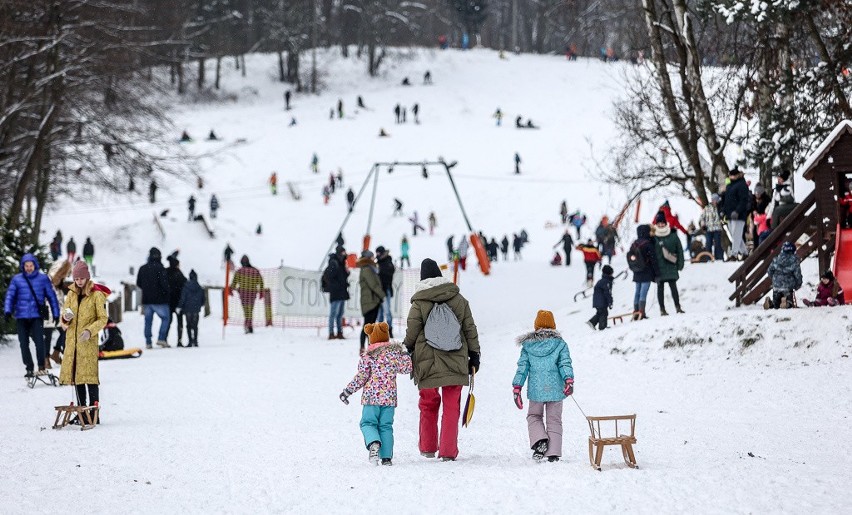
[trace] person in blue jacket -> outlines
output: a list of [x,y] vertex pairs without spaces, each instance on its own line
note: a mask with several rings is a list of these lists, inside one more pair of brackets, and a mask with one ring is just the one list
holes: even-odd
[[16,320],[17,332],[23,361],[26,368],[26,377],[32,377],[35,369],[28,340],[32,339],[36,346],[36,352],[39,376],[46,374],[46,350],[44,345],[43,326],[43,319],[40,308],[48,302],[54,319],[59,319],[60,315],[58,302],[55,292],[47,275],[40,272],[38,260],[33,254],[28,253],[21,258],[20,267],[21,273],[15,275],[11,280],[6,294],[4,306],[4,313],[7,323],[13,315]]
[[594,285],[593,300],[593,307],[596,311],[595,315],[586,323],[593,329],[603,330],[607,328],[608,315],[609,309],[612,309],[613,301],[612,293],[613,279],[613,268],[609,265],[605,265],[602,269],[602,278]]
[[573,393],[574,376],[569,349],[556,328],[552,311],[539,310],[534,323],[534,331],[516,339],[521,348],[521,352],[516,373],[512,383],[515,404],[519,409],[523,409],[521,391],[524,384],[528,379],[528,390],[527,395],[530,402],[527,417],[530,445],[533,452],[533,459],[540,460],[546,455],[551,462],[558,461],[562,450],[562,416],[563,400]]

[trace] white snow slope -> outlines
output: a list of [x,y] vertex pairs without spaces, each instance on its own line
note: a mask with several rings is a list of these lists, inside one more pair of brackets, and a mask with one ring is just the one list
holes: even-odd
[[[346,407],[336,397],[356,371],[357,335],[329,343],[311,330],[258,329],[251,337],[229,327],[224,340],[217,316],[202,320],[199,349],[147,350],[141,359],[100,363],[103,425],[92,431],[51,430],[53,407],[71,399],[71,388],[25,387],[17,347],[0,347],[0,513],[39,513],[58,503],[100,513],[236,512],[351,513],[524,513],[683,513],[842,512],[849,504],[850,331],[849,308],[765,312],[756,308],[734,308],[729,301],[731,264],[686,265],[679,284],[686,314],[660,318],[655,301],[648,320],[595,333],[583,323],[593,313],[590,300],[571,302],[584,277],[578,253],[571,268],[546,265],[562,229],[544,226],[557,221],[560,200],[588,213],[592,230],[601,214],[615,215],[624,195],[595,180],[588,141],[601,153],[614,133],[607,111],[618,90],[619,66],[533,55],[500,60],[494,52],[418,51],[391,63],[383,78],[363,79],[363,63],[323,55],[323,67],[336,69],[321,96],[296,96],[292,113],[284,113],[272,56],[252,56],[245,80],[229,68],[224,85],[239,98],[234,103],[179,106],[174,116],[199,140],[213,127],[225,142],[187,144],[186,151],[200,154],[246,137],[246,143],[202,161],[206,186],[199,193],[193,182],[162,178],[159,202],[151,207],[144,198],[103,200],[94,204],[63,203],[47,218],[47,238],[59,227],[81,245],[86,236],[94,238],[99,278],[114,286],[143,262],[149,246],[181,251],[182,269],[196,268],[205,284],[221,283],[220,253],[227,240],[259,266],[317,267],[346,211],[341,193],[325,207],[318,192],[329,171],[342,167],[347,185],[361,183],[373,161],[443,158],[460,161],[454,172],[472,224],[491,237],[527,228],[532,239],[522,262],[497,262],[488,278],[471,269],[459,281],[477,322],[482,350],[482,370],[476,381],[477,408],[471,427],[460,429],[458,461],[445,463],[418,455],[417,388],[400,376],[394,467],[370,467],[359,429],[358,396]],[[513,406],[510,387],[519,350],[513,338],[531,329],[537,309],[550,309],[571,350],[576,378],[576,400],[588,415],[637,414],[637,471],[626,468],[617,449],[607,448],[602,473],[588,466],[586,421],[571,399],[564,403],[564,457],[560,463],[536,464],[531,460],[524,413]],[[437,235],[412,238],[412,260],[443,256],[446,236],[463,234],[464,226],[445,177],[435,169],[427,181],[414,169],[380,177],[372,246],[384,244],[397,256],[399,238],[411,228],[403,219],[391,217],[393,196],[405,201],[406,216],[437,211]],[[185,199],[194,192],[204,204],[212,191],[223,201],[214,240],[185,220]],[[350,250],[356,249],[366,227],[367,202],[360,203],[345,234]],[[396,103],[420,103],[422,124],[394,125],[391,111]],[[126,312],[122,327],[128,346],[143,344],[141,315]],[[632,309],[632,282],[616,280],[614,314]],[[540,131],[519,131],[510,126],[517,112],[543,126]],[[162,241],[152,224],[152,213],[171,208]],[[812,260],[803,266],[808,283],[799,296],[811,295],[818,272]],[[329,122],[327,110],[344,97],[347,118]],[[283,190],[273,198],[264,182],[277,169]],[[304,199],[292,201],[282,182],[297,181]],[[514,151],[524,158],[522,176],[511,175]],[[322,173],[317,177],[308,170],[312,152],[318,152]],[[686,222],[698,209],[672,199]],[[370,111],[353,113],[354,96],[361,93]],[[498,105],[508,115],[500,129],[490,116]],[[661,199],[647,199],[642,216],[647,221]],[[431,69],[435,85],[419,85],[424,70]],[[392,134],[388,139],[376,138],[380,126]],[[623,252],[612,263],[624,270]],[[407,74],[414,86],[397,86]],[[286,127],[291,115],[298,118],[297,127]],[[262,220],[264,235],[253,234]]]

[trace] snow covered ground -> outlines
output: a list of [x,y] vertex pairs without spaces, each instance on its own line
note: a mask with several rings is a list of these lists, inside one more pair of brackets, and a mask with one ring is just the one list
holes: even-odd
[[[324,207],[318,192],[328,172],[342,166],[346,185],[362,181],[373,161],[443,156],[458,161],[457,181],[473,224],[490,236],[527,228],[532,240],[522,262],[497,263],[488,277],[470,270],[460,278],[481,334],[482,366],[476,385],[477,408],[471,427],[460,429],[460,458],[451,464],[420,457],[417,448],[417,388],[400,376],[394,467],[370,467],[358,427],[360,412],[357,397],[346,407],[336,397],[355,372],[357,349],[354,333],[345,341],[325,341],[314,330],[260,329],[251,337],[229,327],[224,340],[217,313],[202,321],[199,349],[147,350],[141,359],[101,363],[102,425],[93,431],[51,430],[53,407],[71,398],[70,388],[26,387],[17,347],[0,347],[0,407],[6,415],[0,427],[0,513],[36,512],[59,500],[83,495],[85,508],[95,512],[226,512],[365,513],[388,509],[405,513],[583,512],[698,513],[841,512],[849,505],[849,415],[852,411],[850,307],[766,312],[756,307],[737,309],[729,301],[731,264],[686,265],[680,285],[685,315],[660,317],[656,307],[649,310],[650,320],[595,333],[583,323],[592,313],[590,300],[571,302],[583,279],[582,265],[554,268],[546,264],[562,229],[544,226],[557,218],[560,199],[588,213],[591,222],[620,208],[624,195],[594,180],[586,136],[599,148],[613,134],[606,110],[616,90],[616,66],[528,55],[501,62],[493,52],[424,52],[398,62],[381,79],[362,80],[361,63],[335,63],[353,73],[336,73],[325,95],[294,100],[299,126],[287,128],[280,87],[264,74],[244,80],[231,72],[225,84],[241,96],[236,104],[183,106],[177,116],[198,139],[211,127],[228,140],[244,136],[249,142],[203,163],[207,186],[197,193],[192,182],[162,182],[161,201],[153,208],[143,199],[112,201],[101,210],[67,202],[47,219],[47,234],[60,227],[80,243],[89,234],[96,243],[99,276],[113,285],[143,261],[149,246],[180,250],[183,269],[196,268],[206,284],[220,281],[220,254],[226,240],[260,266],[317,266],[346,210],[341,194]],[[602,473],[588,465],[586,421],[572,401],[565,401],[563,462],[534,464],[528,448],[525,414],[512,403],[511,382],[519,352],[513,337],[531,329],[537,309],[551,309],[570,347],[577,381],[575,398],[587,415],[637,414],[637,471],[626,468],[616,448],[606,449]],[[396,243],[409,225],[390,216],[394,196],[425,218],[433,208],[440,219],[437,235],[412,239],[412,260],[443,255],[446,236],[464,232],[446,181],[437,171],[424,181],[417,170],[382,177],[372,245],[386,244],[398,256]],[[213,240],[184,219],[185,198],[217,191],[223,204]],[[326,120],[340,90],[351,106],[358,91],[372,110],[337,121]],[[282,191],[272,198],[264,183],[271,170],[300,184],[304,200],[295,203]],[[420,101],[422,125],[395,126],[390,112],[396,103]],[[128,346],[143,344],[141,315],[126,312],[122,328]],[[355,249],[366,227],[366,205],[360,205],[345,237]],[[631,310],[632,282],[616,281],[614,314]],[[516,111],[544,127],[533,135],[510,127]],[[155,232],[151,213],[171,207],[164,242]],[[808,295],[818,276],[814,259],[804,264]],[[273,70],[273,58],[255,55],[248,69]],[[516,149],[525,159],[524,175],[512,177],[512,155]],[[509,115],[499,130],[489,116],[498,105]],[[307,167],[315,150],[323,172],[318,178]],[[417,86],[424,69],[432,70],[434,86]],[[686,221],[698,210],[673,200]],[[380,126],[393,134],[387,141],[375,138]],[[408,74],[416,86],[396,86]],[[188,151],[218,144],[198,141]],[[617,271],[625,268],[621,255],[613,262]],[[252,233],[262,219],[264,236]]]

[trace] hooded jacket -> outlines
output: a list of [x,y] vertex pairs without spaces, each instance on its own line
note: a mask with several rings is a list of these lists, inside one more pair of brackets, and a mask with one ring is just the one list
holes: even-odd
[[328,282],[328,287],[329,299],[331,302],[338,301],[344,301],[349,300],[348,283],[349,272],[345,267],[337,254],[331,253],[328,258],[328,264],[324,274]]
[[[675,281],[679,279],[679,271],[683,269],[684,265],[684,257],[682,245],[676,233],[675,233],[667,226],[663,229],[657,228],[655,236],[656,258],[658,269],[657,281]],[[671,254],[676,256],[676,262],[673,263],[665,258],[665,253],[663,249],[667,250]]]
[[738,220],[745,221],[751,197],[749,190],[744,178],[741,174],[737,179],[731,181],[725,191],[723,202],[722,212],[728,220],[733,220],[732,214],[736,211]]
[[361,405],[388,406],[397,406],[397,387],[396,374],[410,374],[412,370],[411,358],[399,343],[377,342],[370,345],[359,361],[357,374],[345,389],[350,395],[359,389],[364,388],[361,397]]
[[382,289],[386,292],[390,292],[391,296],[393,296],[393,278],[395,271],[395,266],[390,255],[388,253],[377,259],[379,273]]
[[[72,285],[66,298],[64,304],[67,309],[71,309],[74,315],[66,331],[66,340],[60,372],[60,384],[99,384],[98,367],[98,351],[99,333],[106,326],[108,319],[106,311],[106,299],[110,292],[108,288],[96,284],[89,280],[82,290],[78,289],[76,284]],[[90,336],[86,342],[78,340],[84,331],[89,331]]]
[[593,294],[593,308],[598,309],[607,309],[611,307],[613,302],[612,292],[613,282],[613,275],[603,275],[597,282],[594,287]]
[[771,279],[773,290],[789,292],[800,288],[803,282],[799,260],[795,253],[782,252],[773,259],[768,269],[767,273]]
[[566,379],[574,377],[570,353],[567,345],[558,331],[551,329],[540,329],[519,337],[517,341],[521,348],[521,354],[517,364],[517,370],[512,382],[513,386],[523,386],[525,382],[529,380],[527,396],[530,401],[539,402],[557,402],[565,399],[564,390]]
[[161,262],[161,256],[158,254],[150,254],[146,264],[141,266],[138,272],[136,284],[142,291],[142,305],[156,305],[169,304],[169,286],[166,271]]
[[[443,277],[423,279],[416,284],[407,320],[407,330],[403,343],[412,356],[414,367],[414,379],[420,390],[455,385],[468,385],[469,381],[468,361],[471,353],[480,353],[477,329],[468,302],[460,293],[458,286]],[[436,303],[445,303],[452,311],[461,326],[460,332],[462,347],[455,351],[442,351],[427,344],[425,334],[425,325],[429,314]]]
[[378,307],[384,299],[385,295],[376,267],[375,262],[369,258],[361,258],[356,262],[356,266],[360,269],[359,279],[361,312],[364,314]]
[[645,261],[646,267],[641,272],[633,272],[633,282],[642,283],[655,281],[659,273],[659,267],[656,255],[655,245],[650,235],[650,227],[647,225],[641,225],[636,228],[637,234],[637,240],[632,244],[637,246]]
[[[59,303],[49,278],[46,274],[40,272],[39,262],[33,254],[27,253],[21,258],[20,265],[21,272],[15,275],[11,280],[5,297],[4,308],[4,313],[10,313],[18,319],[41,319],[39,308],[47,300],[54,318],[59,316]],[[24,270],[24,264],[28,261],[32,262],[35,268],[33,272],[28,274]],[[32,285],[32,292],[27,281]],[[35,291],[35,298],[32,296]]]
[[184,285],[178,302],[176,307],[180,309],[183,313],[190,314],[196,314],[200,312],[205,303],[205,298],[204,291],[197,280],[197,274],[191,272],[188,280]]

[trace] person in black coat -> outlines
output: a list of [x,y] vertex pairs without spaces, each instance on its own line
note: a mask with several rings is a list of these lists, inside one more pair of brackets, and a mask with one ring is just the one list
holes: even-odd
[[330,308],[329,319],[329,340],[334,339],[344,339],[342,332],[342,320],[345,303],[350,298],[348,290],[348,285],[349,273],[345,267],[346,251],[342,246],[337,246],[335,253],[329,255],[328,264],[322,278],[324,292],[329,293]]
[[608,320],[608,310],[612,308],[613,300],[612,296],[613,274],[613,270],[611,266],[605,265],[602,270],[602,277],[596,284],[594,288],[593,299],[593,306],[596,310],[596,314],[586,323],[593,329],[597,329],[602,330],[606,329]]
[[183,331],[183,316],[181,311],[177,309],[180,301],[184,286],[187,280],[179,268],[180,263],[177,257],[177,252],[173,253],[166,258],[170,266],[166,270],[166,275],[169,287],[170,328],[176,316],[177,321],[177,347],[183,347],[182,341]]
[[509,241],[507,235],[504,235],[504,236],[500,243],[500,250],[503,256],[504,261],[508,260]]
[[146,342],[146,348],[152,348],[152,325],[154,313],[160,318],[161,322],[158,335],[157,345],[165,348],[169,346],[166,340],[170,324],[169,293],[169,286],[166,271],[161,262],[161,253],[158,248],[152,247],[149,252],[147,263],[141,266],[137,275],[136,285],[142,290],[142,297],[141,302],[145,319],[144,326],[144,334]]
[[723,202],[722,213],[727,220],[732,241],[729,256],[734,257],[740,257],[745,255],[747,251],[743,237],[751,196],[743,174],[735,167],[730,172],[729,176],[731,181],[726,188]]
[[389,332],[389,336],[393,338],[392,313],[391,309],[393,293],[393,278],[396,268],[388,251],[382,245],[376,248],[377,263],[379,271],[378,273],[382,288],[385,293],[385,298],[379,308],[376,322],[384,321],[388,324]]
[[633,282],[637,284],[635,286],[634,305],[634,320],[646,319],[646,300],[651,284],[655,282],[659,272],[654,243],[651,237],[649,225],[641,225],[636,228],[637,235],[637,239],[631,246],[629,253],[636,252],[640,255],[640,259],[644,263],[644,267],[638,270],[631,267],[633,274]]
[[189,280],[184,284],[176,312],[186,318],[188,343],[186,347],[198,347],[198,324],[201,310],[205,304],[205,296],[204,291],[197,280],[197,275],[195,271],[191,270],[189,276]]
[[571,252],[574,247],[574,240],[570,234],[568,229],[566,229],[562,237],[553,247],[555,248],[561,243],[566,256],[565,263],[566,266],[570,266],[571,260]]

